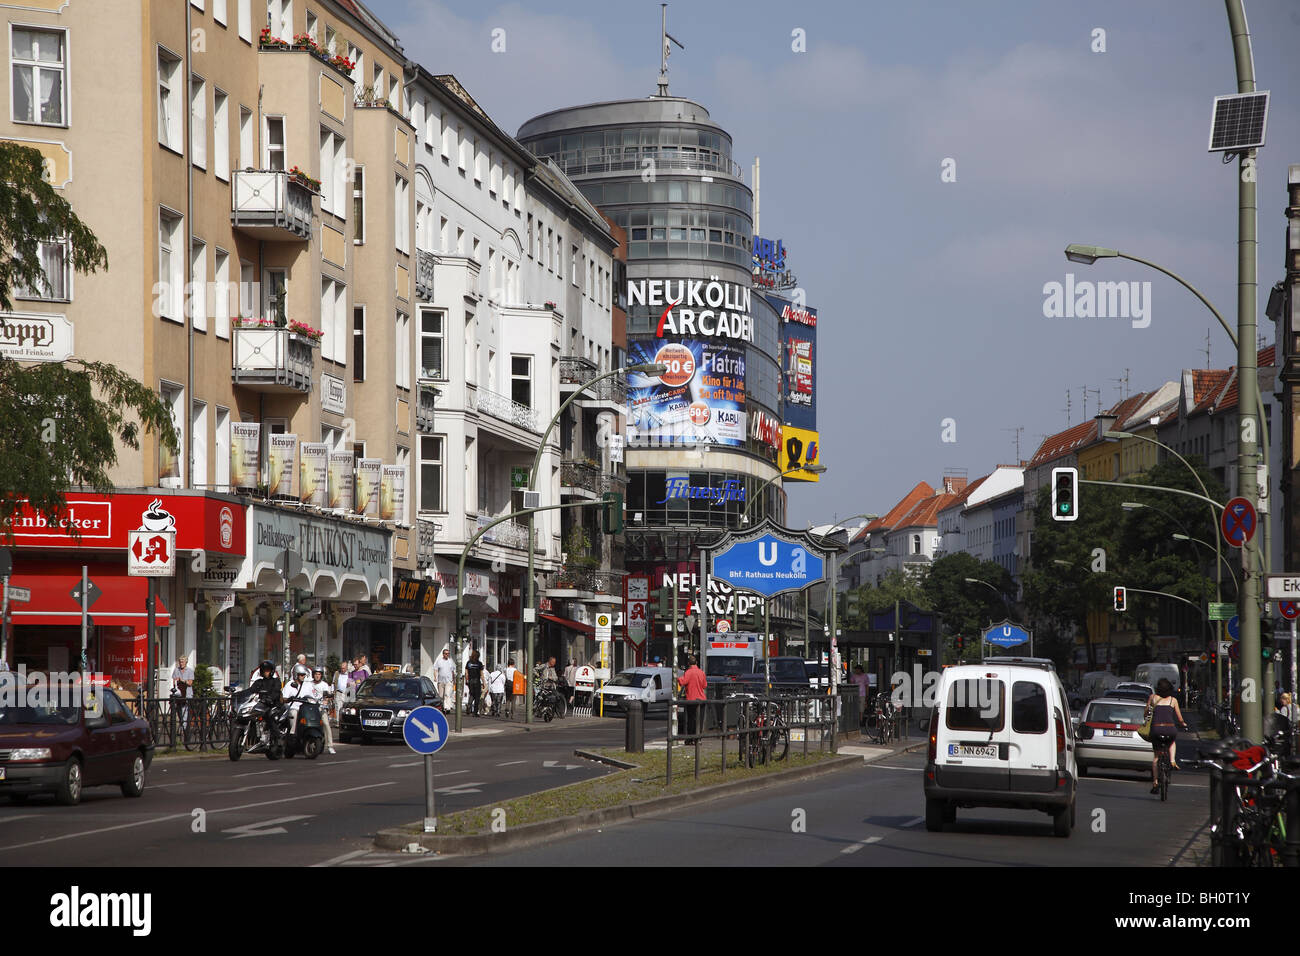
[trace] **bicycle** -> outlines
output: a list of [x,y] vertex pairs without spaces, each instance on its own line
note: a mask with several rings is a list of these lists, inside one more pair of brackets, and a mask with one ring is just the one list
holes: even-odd
[[1156,787],[1159,793],[1160,800],[1163,802],[1167,800],[1171,771],[1169,744],[1165,742],[1157,752],[1157,782]]
[[207,725],[206,739],[208,747],[213,750],[219,750],[226,749],[230,738],[231,727],[230,718],[225,699],[217,699],[211,703],[212,708]]
[[882,746],[886,746],[894,739],[898,738],[898,730],[897,726],[898,714],[892,702],[887,700],[877,702],[875,710],[868,722],[868,737]]

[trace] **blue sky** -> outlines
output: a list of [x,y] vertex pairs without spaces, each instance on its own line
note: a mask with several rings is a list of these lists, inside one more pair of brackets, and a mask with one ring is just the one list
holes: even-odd
[[[1191,281],[1236,324],[1236,169],[1206,151],[1213,96],[1237,92],[1230,37],[1221,0],[1050,2],[779,3],[675,0],[668,8],[668,30],[685,44],[669,60],[671,93],[700,101],[734,137],[736,159],[747,171],[756,155],[762,160],[762,234],[784,240],[809,303],[819,308],[819,421],[826,472],[819,485],[791,488],[791,525],[888,509],[920,479],[937,485],[945,469],[965,469],[971,480],[1016,457],[1012,428],[1021,427],[1020,456],[1029,459],[1044,435],[1063,429],[1082,420],[1086,386],[1088,417],[1122,397],[1116,380],[1128,375],[1131,391],[1150,390],[1205,362],[1207,330],[1212,368],[1233,365],[1236,354],[1208,311],[1173,281],[1133,263],[1069,264],[1061,252],[1070,241],[1108,246],[1160,263]],[[653,94],[658,71],[660,6],[657,2],[486,3],[366,0],[402,38],[407,55],[435,73],[453,72],[503,129],[513,133],[526,118],[560,106]],[[1263,311],[1270,287],[1283,276],[1287,165],[1300,162],[1300,4],[1292,0],[1246,0],[1258,89],[1272,91],[1266,144],[1258,158],[1260,332],[1274,338]],[[1079,281],[1151,281],[1151,323],[1144,329],[1123,318],[1045,318],[1043,286],[1069,274]],[[941,163],[955,160],[956,181],[941,182]],[[806,53],[792,51],[794,30],[804,30]],[[1095,29],[1105,30],[1105,52],[1092,52]],[[956,442],[944,442],[944,419],[954,419]],[[496,29],[504,30],[505,52],[491,52]]]

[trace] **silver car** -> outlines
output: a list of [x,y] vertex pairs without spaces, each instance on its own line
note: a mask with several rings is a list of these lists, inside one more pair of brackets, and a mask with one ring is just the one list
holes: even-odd
[[1134,700],[1103,697],[1088,702],[1081,718],[1076,739],[1076,760],[1080,777],[1085,776],[1090,768],[1114,768],[1150,771],[1153,753],[1150,743],[1142,739],[1137,732],[1145,717],[1145,704]]

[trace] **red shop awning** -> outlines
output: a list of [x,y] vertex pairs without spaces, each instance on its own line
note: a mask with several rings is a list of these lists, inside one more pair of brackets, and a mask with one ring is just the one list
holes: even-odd
[[[50,563],[26,572],[20,570],[9,579],[12,586],[31,589],[31,602],[10,602],[14,625],[79,626],[81,618],[80,602],[71,594],[81,584],[81,564]],[[123,564],[89,564],[89,580],[100,593],[87,612],[95,626],[136,626],[142,633],[147,622],[146,602],[148,587],[147,577],[129,577]],[[158,626],[169,626],[169,612],[160,596],[156,606],[156,622]]]
[[549,614],[541,613],[540,617],[565,628],[591,636],[594,635],[594,626],[585,624],[572,620]]

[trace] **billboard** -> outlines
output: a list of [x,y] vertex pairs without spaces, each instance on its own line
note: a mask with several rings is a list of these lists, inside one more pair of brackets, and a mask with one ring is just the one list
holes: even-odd
[[781,317],[781,347],[782,393],[785,423],[799,429],[817,431],[817,310],[800,302],[775,295],[764,296]]
[[[779,453],[778,465],[781,471],[785,472],[802,465],[818,464],[819,451],[819,432],[797,428],[787,425],[782,428],[782,443]],[[785,476],[785,480],[811,481],[816,482],[820,480],[820,474],[805,472],[795,472]]]
[[629,364],[658,363],[668,367],[659,377],[632,372],[628,377],[629,435],[639,440],[665,444],[701,442],[743,447],[746,439],[745,388],[745,355],[742,347],[695,339],[673,341],[656,338],[628,342]]

